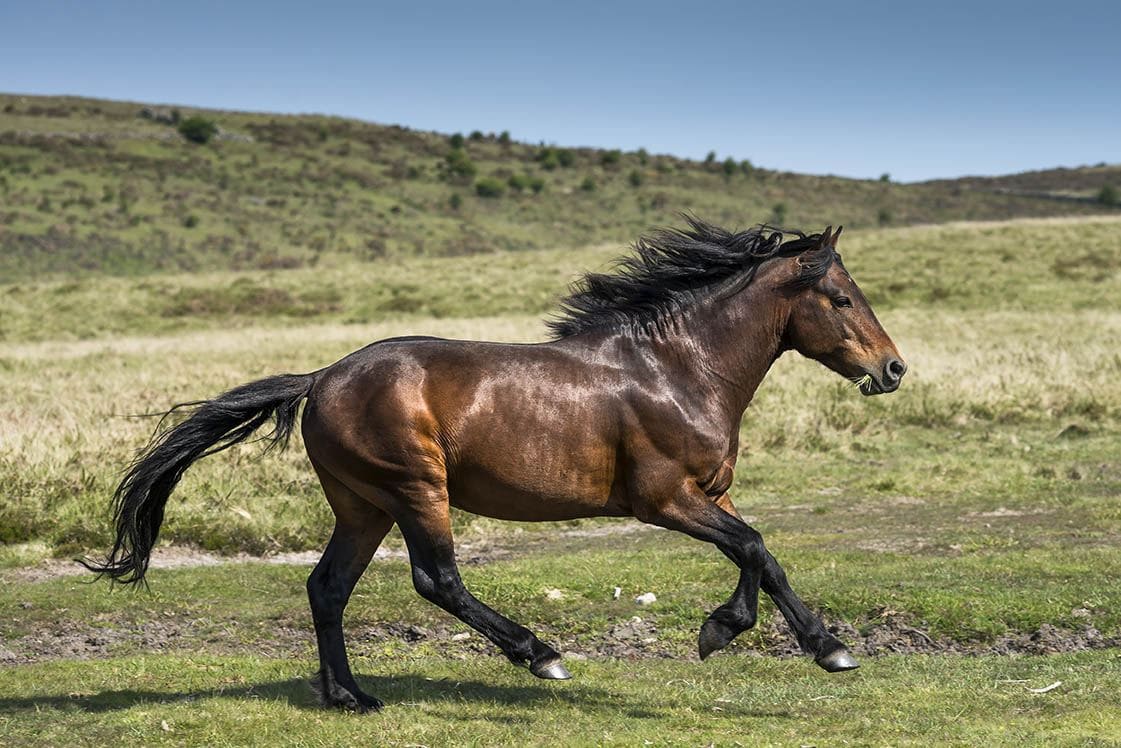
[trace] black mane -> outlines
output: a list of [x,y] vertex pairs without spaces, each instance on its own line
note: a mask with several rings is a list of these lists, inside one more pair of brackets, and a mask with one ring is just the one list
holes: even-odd
[[[833,249],[820,246],[823,235],[761,225],[739,233],[733,233],[686,215],[687,229],[661,229],[637,240],[631,254],[618,260],[613,273],[588,273],[573,284],[570,295],[562,301],[560,315],[546,323],[557,339],[596,329],[626,327],[640,331],[674,314],[703,294],[740,289],[750,283],[761,262],[774,257],[797,255],[811,250],[828,249],[804,265],[796,285],[809,285],[822,277],[837,258]],[[783,241],[788,233],[796,238]]]

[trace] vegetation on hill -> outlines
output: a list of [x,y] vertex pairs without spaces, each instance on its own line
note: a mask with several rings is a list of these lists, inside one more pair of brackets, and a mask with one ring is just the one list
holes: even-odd
[[[775,172],[713,153],[702,162],[655,154],[517,143],[507,134],[446,135],[323,116],[293,116],[163,108],[91,99],[0,95],[0,282],[53,274],[103,273],[125,275],[167,271],[291,268],[392,256],[471,254],[499,249],[521,250],[628,241],[651,226],[675,222],[679,211],[693,211],[715,222],[741,226],[765,220],[814,229],[841,222],[851,227],[1114,211],[1097,193],[1117,176],[1117,168],[1065,170],[1061,176],[1031,178],[1026,187],[971,180],[910,184]],[[1056,200],[1062,184],[1071,188]]]

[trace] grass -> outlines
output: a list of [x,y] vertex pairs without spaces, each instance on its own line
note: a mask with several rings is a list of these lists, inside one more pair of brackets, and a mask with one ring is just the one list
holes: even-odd
[[[90,99],[0,95],[0,280],[27,280],[50,274],[71,278],[94,274],[131,275],[180,271],[278,269],[398,257],[470,255],[491,250],[523,250],[627,241],[650,226],[675,222],[678,212],[689,209],[724,224],[770,220],[814,230],[843,221],[853,227],[1023,217],[1045,215],[1118,213],[1089,194],[1118,180],[1118,167],[1057,170],[996,180],[966,180],[909,185],[741,168],[726,174],[718,161],[710,164],[667,156],[578,148],[552,148],[564,160],[541,158],[547,149],[488,136],[455,149],[447,135],[327,117],[182,110],[216,122],[223,132],[204,146],[186,141],[173,127],[138,117],[143,105]],[[458,176],[448,167],[465,159],[476,168],[473,176]]]
[[[409,332],[469,338],[533,340],[544,333],[540,318],[576,271],[608,262],[614,247],[468,257],[325,261],[317,268],[20,281],[0,287],[0,491],[0,648],[36,661],[0,668],[0,743],[102,743],[125,736],[142,743],[222,744],[359,742],[440,745],[514,742],[742,744],[1115,744],[1121,731],[1117,649],[1028,657],[876,657],[851,676],[827,678],[806,661],[751,656],[789,643],[764,602],[760,626],[706,664],[692,662],[698,623],[734,588],[734,569],[717,551],[654,529],[618,533],[616,520],[530,525],[455,515],[466,583],[475,593],[569,653],[576,682],[543,684],[504,664],[478,637],[453,640],[465,627],[416,597],[397,536],[361,582],[347,615],[356,668],[393,708],[368,719],[314,710],[303,682],[315,662],[303,588],[306,566],[254,562],[152,571],[152,591],[130,594],[68,576],[41,579],[27,566],[106,547],[108,498],[119,471],[154,425],[127,415],[156,411],[269,373],[315,369],[374,339]],[[745,418],[734,495],[811,607],[869,637],[893,622],[917,629],[943,647],[983,652],[1048,626],[1121,637],[1121,509],[1117,434],[1121,425],[1121,269],[1114,262],[1117,219],[1097,217],[847,231],[841,251],[912,367],[900,393],[870,400],[816,365],[789,355],[778,362]],[[268,553],[321,548],[331,525],[329,511],[298,444],[287,453],[262,458],[252,445],[202,462],[189,473],[169,507],[164,540],[222,552]],[[654,626],[652,640],[619,647],[615,630],[636,615]],[[411,644],[400,632],[411,624],[430,632]],[[631,598],[648,590],[659,600],[640,609]],[[1043,695],[1027,691],[1060,680],[1064,685]],[[98,658],[76,664],[67,653]]]
[[[665,661],[575,663],[575,681],[546,684],[495,660],[449,662],[428,656],[403,657],[380,665],[379,676],[364,679],[365,685],[395,705],[374,717],[315,710],[304,680],[306,672],[290,661],[248,657],[135,657],[88,663],[59,662],[0,671],[0,738],[10,744],[99,745],[124,739],[147,745],[328,745],[370,743],[381,745],[591,745],[932,745],[1113,745],[1121,731],[1121,711],[1115,698],[1121,679],[1117,656],[1064,655],[1040,658],[995,658],[888,657],[863,670],[833,678],[812,672],[804,662],[733,658],[716,659],[702,664]],[[1028,691],[1057,681],[1063,685],[1043,695]]]

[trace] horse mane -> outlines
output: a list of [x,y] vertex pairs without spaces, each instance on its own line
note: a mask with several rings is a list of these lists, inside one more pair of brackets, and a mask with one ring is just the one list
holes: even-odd
[[664,228],[642,237],[634,244],[632,253],[617,260],[611,273],[588,273],[572,284],[569,295],[561,301],[559,316],[546,322],[555,339],[564,338],[596,329],[625,328],[640,332],[658,324],[703,297],[722,297],[741,289],[751,282],[760,264],[773,257],[798,255],[813,250],[822,251],[805,264],[792,285],[806,287],[821,279],[838,258],[833,248],[822,246],[823,233],[813,234],[761,224],[742,232],[733,233],[686,214],[687,229]]

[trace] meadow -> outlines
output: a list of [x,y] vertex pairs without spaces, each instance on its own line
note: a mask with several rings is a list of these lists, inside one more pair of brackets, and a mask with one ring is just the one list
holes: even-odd
[[[455,516],[464,580],[479,597],[533,629],[568,655],[575,681],[544,684],[509,666],[477,635],[414,595],[397,533],[360,583],[348,612],[347,632],[362,684],[390,704],[380,716],[317,711],[303,680],[314,670],[314,644],[303,589],[309,559],[328,537],[331,516],[297,440],[289,451],[264,457],[251,444],[197,464],[172,499],[149,591],[128,592],[86,583],[66,558],[103,549],[109,538],[107,503],[118,473],[156,425],[147,414],[274,372],[313,370],[374,339],[409,332],[468,338],[535,340],[565,285],[583,269],[604,268],[622,245],[442,257],[336,258],[317,267],[18,280],[0,287],[0,533],[0,743],[103,743],[124,735],[144,744],[495,744],[931,744],[1111,745],[1120,742],[1121,508],[1121,219],[1097,216],[847,230],[840,251],[912,368],[900,392],[868,399],[817,365],[790,355],[778,361],[745,418],[733,497],[787,569],[795,588],[862,657],[862,670],[830,677],[793,653],[792,641],[766,601],[758,627],[706,663],[696,662],[694,638],[706,612],[725,599],[735,584],[734,568],[713,548],[630,521],[600,520],[534,525]],[[650,590],[658,602],[640,607],[632,598]]]

